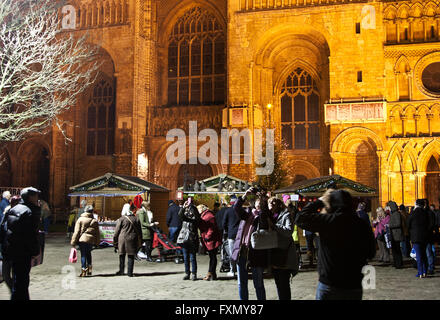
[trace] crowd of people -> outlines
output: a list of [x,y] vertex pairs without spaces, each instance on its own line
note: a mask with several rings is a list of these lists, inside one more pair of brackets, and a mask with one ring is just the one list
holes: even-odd
[[393,266],[397,269],[403,268],[403,257],[415,257],[418,272],[415,277],[424,278],[428,275],[433,275],[435,267],[435,243],[440,242],[439,226],[440,228],[440,211],[436,210],[434,205],[429,205],[428,199],[418,199],[409,215],[407,208],[403,205],[398,206],[395,202],[389,201],[384,208],[380,207],[376,209],[377,218],[373,220],[372,224],[375,229],[375,236],[379,250],[379,262],[387,264],[391,262],[390,255],[393,259]]
[[[218,256],[219,248],[226,248],[229,258],[229,277],[237,278],[238,295],[241,300],[249,300],[248,280],[250,275],[259,301],[266,299],[264,276],[266,271],[272,274],[280,300],[291,300],[291,281],[301,268],[302,254],[299,242],[298,228],[302,229],[306,238],[308,260],[312,266],[316,255],[319,277],[316,294],[316,300],[329,300],[362,299],[362,268],[375,257],[378,248],[378,261],[389,265],[392,256],[393,265],[397,270],[403,267],[404,257],[415,257],[418,272],[417,277],[422,279],[435,272],[435,243],[439,241],[440,212],[425,199],[419,199],[409,214],[406,207],[391,201],[376,209],[377,218],[373,219],[366,213],[366,204],[361,202],[354,211],[354,201],[349,193],[343,190],[329,189],[318,199],[309,202],[302,208],[294,205],[289,196],[269,197],[266,191],[253,187],[239,197],[232,196],[229,205],[216,203],[213,210],[189,197],[186,201],[169,201],[166,222],[169,231],[168,239],[179,246],[176,255],[183,255],[184,275],[183,280],[198,280],[197,257],[201,247],[209,258],[208,270],[203,280],[210,281],[217,280]],[[39,197],[42,192],[30,187],[22,190],[20,196],[12,196],[5,191],[0,206],[1,223],[0,232],[1,251],[3,256],[3,275],[11,291],[11,299],[29,299],[28,287],[31,259],[40,253],[38,229],[46,223],[42,215],[46,207]],[[140,258],[152,261],[152,249],[153,235],[159,223],[155,221],[148,201],[136,197],[123,205],[121,216],[117,219],[113,241],[114,249],[119,257],[119,269],[116,274],[134,277],[134,261]],[[92,276],[92,248],[100,244],[99,219],[93,206],[82,201],[79,209],[71,212],[68,224],[72,248],[79,248],[81,255],[81,277]],[[127,274],[124,268],[127,256]]]

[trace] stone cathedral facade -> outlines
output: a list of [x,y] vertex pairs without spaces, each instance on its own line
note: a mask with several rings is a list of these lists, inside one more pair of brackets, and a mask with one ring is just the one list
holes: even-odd
[[199,180],[222,173],[249,180],[254,180],[255,166],[251,164],[169,164],[166,159],[167,148],[173,143],[165,139],[169,129],[180,128],[188,132],[188,121],[197,121],[198,129],[211,128],[220,134],[221,128],[256,129],[268,122],[286,142],[293,162],[289,176],[291,182],[332,174],[337,174],[378,189],[377,205],[390,200],[412,206],[417,198],[427,198],[438,206],[440,191],[440,1],[283,0],[73,0],[75,29],[67,31],[79,36],[87,32],[91,42],[100,46],[102,66],[97,81],[63,117],[67,136],[73,141],[68,143],[56,127],[46,136],[37,135],[22,142],[5,145],[7,160],[0,168],[0,186],[36,186],[42,188],[54,207],[62,208],[68,204],[68,187],[109,172],[137,176],[171,189],[170,198],[174,198],[176,189],[183,185],[184,176]]

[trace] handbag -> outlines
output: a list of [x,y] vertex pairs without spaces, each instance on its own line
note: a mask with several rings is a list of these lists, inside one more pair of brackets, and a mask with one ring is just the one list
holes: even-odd
[[69,257],[69,262],[74,263],[78,262],[77,261],[77,250],[75,248],[71,248],[70,254]]
[[384,235],[386,247],[389,249],[391,249],[392,245],[391,240],[392,239],[391,232],[388,225],[386,227],[386,231]]
[[190,229],[190,226],[188,222],[184,221],[182,225],[182,227],[178,237],[177,243],[185,245],[186,244],[194,243],[196,239],[195,238],[193,233]]
[[251,235],[251,240],[250,238],[252,248],[256,250],[270,249],[277,248],[278,246],[278,235],[276,231],[271,229],[267,230],[263,229],[260,229],[260,224],[258,221],[257,229]]

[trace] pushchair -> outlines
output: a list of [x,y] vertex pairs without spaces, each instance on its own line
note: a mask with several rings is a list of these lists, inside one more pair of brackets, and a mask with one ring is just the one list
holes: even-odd
[[177,264],[182,262],[181,252],[181,247],[169,240],[165,233],[157,227],[150,228],[154,231],[154,236],[152,246],[153,248],[157,248],[158,252],[158,257],[155,262],[165,262],[169,258],[174,259],[175,263]]
[[225,273],[229,272],[230,270],[230,262],[229,247],[227,238],[227,234],[223,236],[223,241],[221,247],[220,255],[221,259],[221,263],[220,272]]

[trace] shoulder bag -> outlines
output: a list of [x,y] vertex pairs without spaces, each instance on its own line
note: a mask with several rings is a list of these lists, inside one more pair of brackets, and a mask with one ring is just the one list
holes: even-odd
[[278,246],[278,236],[276,231],[272,229],[267,230],[263,229],[260,228],[260,224],[258,221],[257,229],[251,235],[251,240],[250,238],[252,248],[256,250],[269,249],[277,248]]

